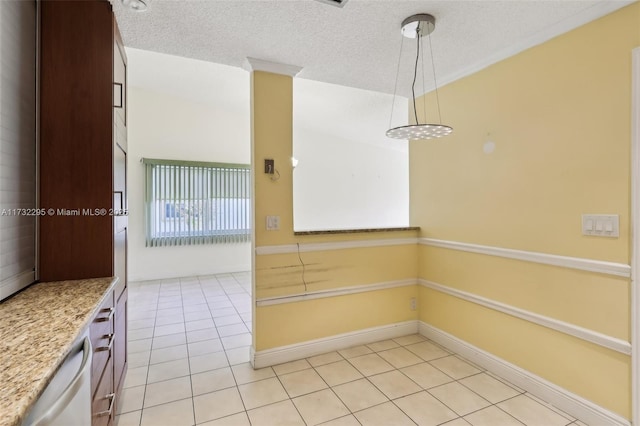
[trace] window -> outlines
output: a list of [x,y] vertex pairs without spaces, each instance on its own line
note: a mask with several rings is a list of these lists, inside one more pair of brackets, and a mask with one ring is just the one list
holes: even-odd
[[146,223],[146,246],[186,245],[237,242],[245,242],[250,240],[251,225],[250,206],[250,165],[144,159],[146,175],[145,211]]

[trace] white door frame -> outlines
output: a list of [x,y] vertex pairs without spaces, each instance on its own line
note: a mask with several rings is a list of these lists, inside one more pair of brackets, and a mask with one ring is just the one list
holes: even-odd
[[640,291],[638,287],[640,280],[640,46],[632,50],[632,65],[631,146],[631,214],[630,223],[632,243],[631,259],[631,332],[632,356],[631,360],[632,368],[632,388],[631,392],[632,404],[632,425],[640,425],[640,300]]

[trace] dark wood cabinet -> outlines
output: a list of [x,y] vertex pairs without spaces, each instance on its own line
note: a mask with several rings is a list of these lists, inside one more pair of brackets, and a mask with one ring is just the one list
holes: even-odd
[[92,324],[92,339],[95,338],[92,389],[94,400],[94,425],[112,425],[127,368],[127,205],[127,66],[125,52],[109,0],[42,0],[40,28],[40,90],[39,207],[47,210],[47,215],[39,217],[38,277],[40,281],[55,281],[115,276],[119,278],[111,296],[111,316],[108,322],[98,321]]

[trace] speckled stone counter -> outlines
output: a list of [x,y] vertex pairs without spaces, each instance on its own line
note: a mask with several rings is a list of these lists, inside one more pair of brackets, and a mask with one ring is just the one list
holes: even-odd
[[51,380],[77,338],[85,330],[104,298],[113,287],[117,279],[113,278],[100,278],[83,280],[40,283],[31,286],[22,292],[0,303],[0,426],[19,425],[22,421],[30,408]]

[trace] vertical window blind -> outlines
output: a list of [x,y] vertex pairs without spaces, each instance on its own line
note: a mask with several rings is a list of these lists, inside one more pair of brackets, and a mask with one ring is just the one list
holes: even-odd
[[145,205],[146,246],[165,246],[243,242],[250,241],[251,233],[251,192],[250,165],[149,159],[143,159],[146,174]]

